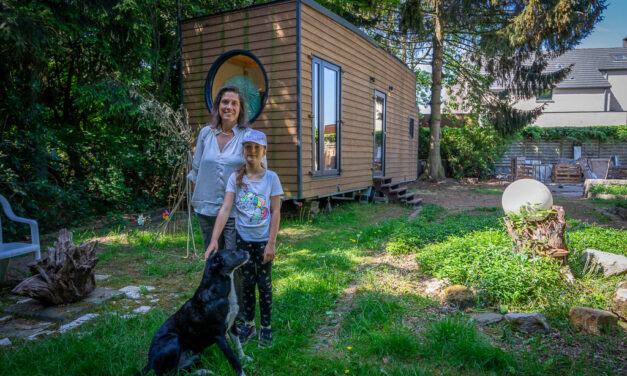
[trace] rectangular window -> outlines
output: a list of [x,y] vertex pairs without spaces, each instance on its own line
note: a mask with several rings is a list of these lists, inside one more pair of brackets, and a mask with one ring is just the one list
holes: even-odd
[[312,65],[312,120],[313,146],[312,151],[314,175],[339,175],[340,167],[339,159],[340,131],[341,124],[340,115],[341,93],[341,72],[340,67],[319,58],[314,58]]
[[409,138],[412,139],[414,138],[414,119],[412,118],[408,118],[409,120]]
[[552,99],[552,91],[553,90],[549,89],[536,95],[536,101],[551,101]]

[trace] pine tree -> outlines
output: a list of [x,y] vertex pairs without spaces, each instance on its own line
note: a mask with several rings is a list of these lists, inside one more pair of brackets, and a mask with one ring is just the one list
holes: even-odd
[[[427,174],[431,180],[441,180],[445,177],[440,154],[441,97],[443,72],[447,70],[457,75],[465,98],[465,102],[485,115],[486,122],[504,134],[512,133],[534,120],[541,113],[542,107],[525,112],[511,107],[516,101],[533,97],[538,93],[551,89],[568,74],[570,66],[551,72],[545,72],[549,60],[574,47],[589,34],[606,6],[604,0],[407,0],[399,4],[399,30],[427,43],[430,50],[432,70],[430,136]],[[494,92],[487,89],[497,84],[501,90]],[[398,0],[389,0],[388,4],[398,4]]]

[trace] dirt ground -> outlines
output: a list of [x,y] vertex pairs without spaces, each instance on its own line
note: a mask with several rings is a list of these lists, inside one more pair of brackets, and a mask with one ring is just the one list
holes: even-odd
[[[502,192],[506,189],[508,182],[499,181],[485,182],[474,184],[463,184],[453,180],[447,180],[441,183],[434,183],[419,181],[408,185],[409,190],[422,198],[424,204],[436,204],[452,211],[461,211],[477,207],[501,207],[501,200]],[[576,186],[572,185],[561,188],[549,185],[553,195],[554,204],[564,207],[567,216],[589,223],[595,223],[601,226],[606,226],[620,229],[627,228],[627,221],[586,199],[582,197],[583,191],[583,185]]]

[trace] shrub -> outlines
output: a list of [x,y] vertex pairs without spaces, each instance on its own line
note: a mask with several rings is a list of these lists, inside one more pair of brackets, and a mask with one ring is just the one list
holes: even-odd
[[590,188],[590,193],[601,194],[609,194],[627,196],[627,185],[595,185]]
[[[446,163],[446,174],[456,178],[469,177],[488,178],[494,175],[496,164],[502,156],[505,150],[505,142],[495,130],[477,125],[469,125],[461,128],[442,127],[441,148],[441,154]],[[427,160],[429,144],[429,129],[419,128],[419,157]]]
[[409,222],[398,223],[391,235],[386,249],[387,253],[398,254],[415,252],[429,243],[441,241],[452,235],[458,235],[481,229],[494,228],[500,226],[499,217],[503,211],[483,211],[476,215],[465,213],[447,214],[444,209],[435,205],[425,205],[420,215],[415,219]]
[[454,284],[471,285],[477,290],[482,301],[489,303],[512,304],[524,304],[531,300],[546,303],[546,292],[560,289],[562,280],[558,264],[552,260],[544,258],[533,258],[514,251],[511,240],[503,230],[485,230],[459,236],[451,236],[443,242],[426,246],[417,255],[417,261],[422,271],[442,279],[447,278]]

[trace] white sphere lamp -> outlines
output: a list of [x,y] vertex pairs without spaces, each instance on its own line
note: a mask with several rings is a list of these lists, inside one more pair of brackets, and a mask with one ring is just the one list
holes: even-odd
[[533,179],[520,179],[509,185],[505,190],[502,196],[502,206],[505,214],[520,214],[521,207],[526,206],[529,213],[539,210],[547,210],[552,208],[553,200],[550,190],[542,183]]

